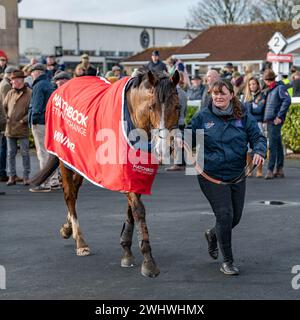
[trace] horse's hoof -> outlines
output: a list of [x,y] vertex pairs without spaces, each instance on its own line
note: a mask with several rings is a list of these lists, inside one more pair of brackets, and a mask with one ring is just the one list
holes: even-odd
[[122,257],[121,262],[121,267],[127,268],[134,267],[135,265],[134,257],[132,256],[130,257]]
[[85,247],[83,248],[79,248],[76,250],[77,256],[87,256],[91,254],[90,248],[89,247]]
[[147,261],[147,262],[144,261],[141,268],[141,274],[146,277],[149,277],[154,278],[158,276],[160,272],[159,268],[156,266],[155,262],[151,261]]
[[63,225],[60,230],[60,234],[62,238],[67,239],[69,239],[72,234],[72,228],[65,228]]

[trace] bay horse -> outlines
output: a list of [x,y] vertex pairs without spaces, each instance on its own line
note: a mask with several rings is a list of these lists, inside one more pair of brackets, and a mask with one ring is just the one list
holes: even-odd
[[[179,81],[179,74],[177,70],[172,77],[164,73],[154,73],[146,69],[140,69],[135,77],[131,80],[132,84],[126,90],[125,95],[131,120],[136,128],[145,130],[150,142],[152,129],[156,129],[158,133],[155,142],[155,147],[160,157],[163,157],[166,151],[165,142],[165,136],[161,134],[177,127],[179,115],[179,102],[176,87]],[[91,251],[84,239],[78,221],[78,215],[76,211],[76,204],[79,189],[83,181],[83,177],[79,173],[67,166],[58,158],[50,154],[49,160],[46,166],[31,180],[31,184],[35,185],[39,185],[48,179],[54,171],[59,165],[61,172],[64,197],[68,210],[66,221],[61,227],[60,232],[62,238],[67,239],[72,235],[76,243],[76,251],[78,256],[85,256],[89,255]],[[145,217],[146,214],[144,205],[141,199],[141,194],[132,192],[126,194],[128,204],[126,218],[120,237],[120,244],[124,252],[121,261],[121,267],[130,267],[134,266],[134,258],[131,250],[134,225],[136,225],[140,250],[144,258],[141,268],[142,275],[150,277],[155,277],[159,275],[160,271],[152,255],[151,250],[148,230]]]

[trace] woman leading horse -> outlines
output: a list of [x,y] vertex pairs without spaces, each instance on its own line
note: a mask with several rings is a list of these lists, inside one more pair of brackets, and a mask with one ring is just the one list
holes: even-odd
[[[220,247],[223,257],[223,262],[221,266],[220,271],[227,275],[235,275],[239,274],[239,269],[234,263],[231,238],[232,234],[232,230],[239,222],[241,218],[244,205],[246,185],[244,172],[245,172],[247,148],[248,142],[253,150],[254,156],[252,161],[255,166],[261,165],[264,161],[267,146],[266,139],[261,132],[254,117],[247,112],[237,97],[234,96],[234,92],[232,84],[226,81],[216,81],[212,88],[212,103],[193,118],[190,125],[186,128],[192,130],[193,144],[195,144],[196,129],[204,129],[204,168],[203,173],[199,169],[198,181],[201,189],[211,206],[216,218],[216,223],[214,227],[206,231],[205,236],[208,243],[208,251],[210,256],[214,259],[218,259],[218,247]],[[177,138],[178,144],[182,146],[182,140]]]

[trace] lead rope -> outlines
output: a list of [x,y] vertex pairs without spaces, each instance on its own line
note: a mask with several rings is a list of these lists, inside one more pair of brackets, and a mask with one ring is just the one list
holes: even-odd
[[[206,174],[202,168],[200,166],[194,159],[193,154],[192,156],[192,151],[185,141],[183,141],[183,146],[190,161],[195,168],[195,169],[198,173],[199,174],[207,180],[213,183],[221,185],[225,185],[236,184],[246,179],[254,170],[257,166],[258,165],[253,165],[251,169],[248,165],[246,165],[241,174],[236,178],[231,181],[227,182],[216,179]],[[247,174],[244,172],[247,171]]]

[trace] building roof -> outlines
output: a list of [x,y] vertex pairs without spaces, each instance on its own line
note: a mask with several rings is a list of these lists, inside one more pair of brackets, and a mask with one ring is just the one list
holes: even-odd
[[267,23],[262,23],[238,25],[233,25],[213,26],[201,33],[185,46],[178,50],[178,54],[210,54],[205,59],[201,59],[201,62],[218,61],[242,61],[265,60],[267,52],[269,51],[267,44],[275,32],[281,32],[286,38],[290,37],[299,32],[299,31],[293,29],[290,22],[269,22]]
[[168,47],[152,47],[147,49],[128,58],[122,61],[125,65],[128,62],[141,62],[150,61],[152,52],[154,50],[158,50],[160,54],[160,60],[166,60],[166,59],[174,54],[176,54],[181,47],[177,46],[172,46]]
[[89,21],[77,20],[59,19],[47,18],[24,16],[22,16],[18,19],[27,20],[42,21],[46,22],[61,23],[82,24],[97,25],[115,27],[121,27],[136,28],[151,29],[170,30],[191,32],[196,34],[196,33],[200,32],[200,29],[193,29],[182,27],[183,28],[177,27],[179,28],[163,26],[158,26],[151,25],[153,26],[145,25],[133,25],[129,24],[109,23],[101,22]]

